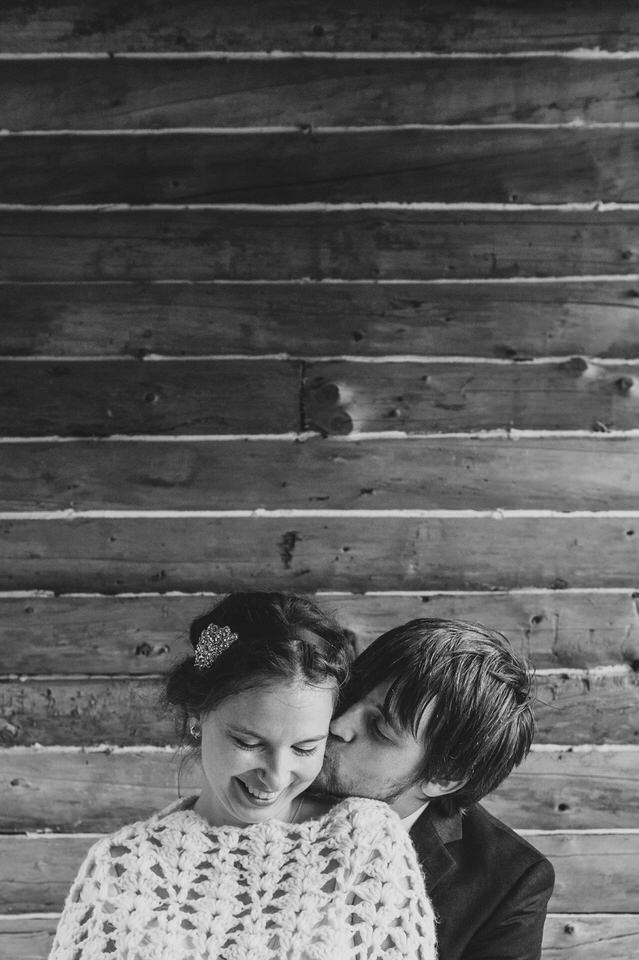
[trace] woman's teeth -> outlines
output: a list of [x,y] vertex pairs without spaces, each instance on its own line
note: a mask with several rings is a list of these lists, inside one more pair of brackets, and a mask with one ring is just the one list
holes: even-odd
[[246,789],[250,794],[258,799],[266,801],[273,801],[279,794],[279,792],[268,792],[256,789],[250,786],[242,781]]

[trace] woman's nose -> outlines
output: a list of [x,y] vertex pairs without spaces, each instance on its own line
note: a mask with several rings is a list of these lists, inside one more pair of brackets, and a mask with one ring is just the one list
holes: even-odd
[[264,768],[260,771],[262,781],[266,790],[275,792],[280,790],[287,786],[290,778],[289,774],[289,770],[284,757],[277,756],[273,756]]

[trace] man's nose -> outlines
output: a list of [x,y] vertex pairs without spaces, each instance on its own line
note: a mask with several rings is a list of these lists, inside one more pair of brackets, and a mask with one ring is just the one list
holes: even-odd
[[331,735],[345,742],[350,742],[355,738],[356,734],[357,719],[355,709],[351,708],[332,720],[330,724],[330,731]]

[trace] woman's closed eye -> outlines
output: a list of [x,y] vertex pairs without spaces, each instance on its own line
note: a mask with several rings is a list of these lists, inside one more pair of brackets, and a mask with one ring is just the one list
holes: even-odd
[[[244,750],[251,751],[260,749],[264,746],[260,741],[252,742],[244,740],[238,737],[231,737],[237,746]],[[301,756],[310,756],[317,752],[320,746],[321,741],[316,743],[312,746],[307,748],[299,746],[293,746],[292,751]]]

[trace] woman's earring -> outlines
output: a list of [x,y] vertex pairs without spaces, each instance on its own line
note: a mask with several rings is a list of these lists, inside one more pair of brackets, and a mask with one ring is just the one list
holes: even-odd
[[201,726],[200,722],[196,720],[192,720],[190,724],[190,732],[191,736],[195,739],[199,739],[201,735]]

